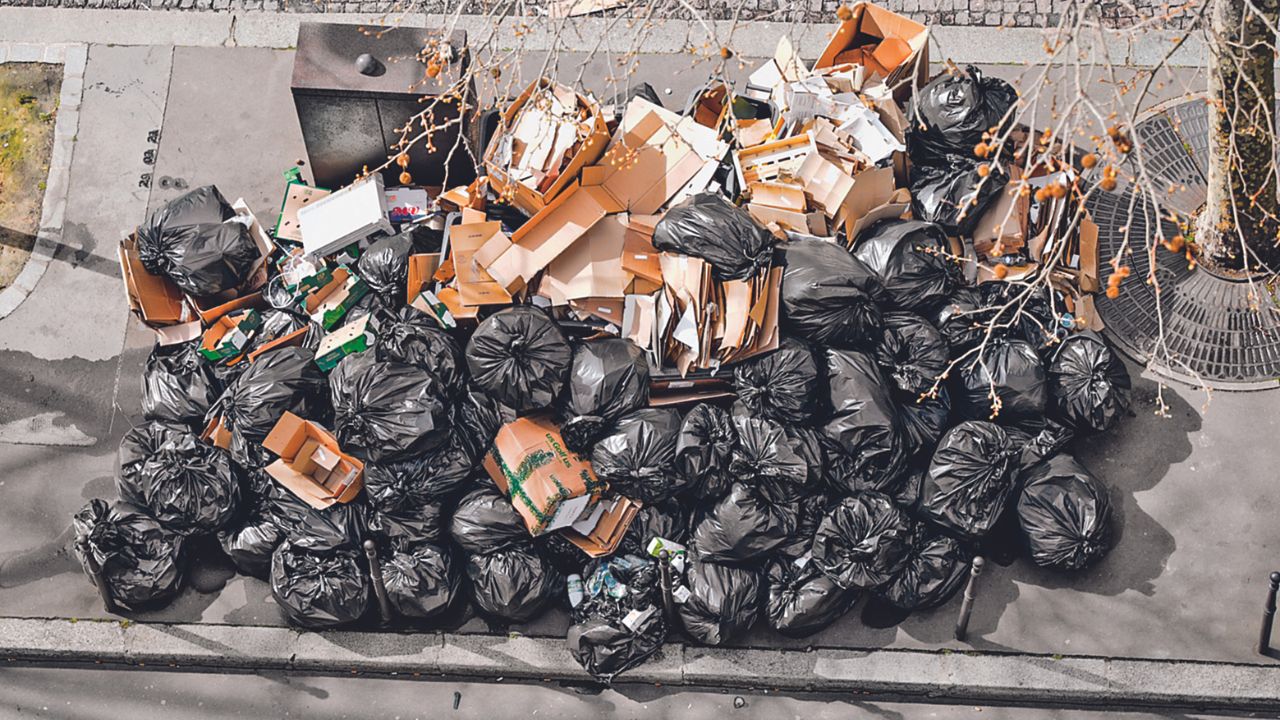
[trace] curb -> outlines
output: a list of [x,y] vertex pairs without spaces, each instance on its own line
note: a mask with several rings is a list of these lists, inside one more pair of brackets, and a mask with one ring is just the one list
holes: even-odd
[[[1280,708],[1280,666],[1195,661],[881,649],[854,650],[819,649],[801,651],[692,647],[670,642],[655,658],[620,677],[621,683],[851,693],[939,702],[1246,711],[1273,711]],[[0,655],[10,663],[93,664],[182,668],[187,670],[294,671],[347,675],[426,676],[544,681],[591,682],[559,639],[438,633],[404,634],[332,631],[319,633],[274,627],[0,618]]]
[[[643,37],[645,54],[677,54],[729,45],[740,58],[772,58],[778,37],[788,35],[804,57],[817,57],[836,24],[810,23],[656,20],[616,17],[585,17],[562,19],[539,17],[505,17],[496,27],[491,17],[471,15],[451,16],[420,13],[307,13],[228,11],[173,11],[0,7],[0,41],[105,43],[116,44],[292,48],[300,21],[401,24],[411,26],[448,26],[467,31],[474,45],[487,44],[500,50],[519,46],[530,52],[630,52],[638,35]],[[1044,59],[1044,32],[1037,28],[972,27],[936,25],[931,28],[937,62],[947,57],[958,63],[1022,65]],[[1117,65],[1150,66],[1158,62],[1183,31],[1150,29],[1138,37],[1122,31],[1108,31],[1102,36],[1108,55]],[[1207,57],[1202,37],[1192,35],[1168,63],[1174,67],[1203,67]]]
[[39,225],[35,243],[25,264],[12,284],[0,291],[0,321],[16,310],[34,289],[45,273],[60,244],[69,188],[70,170],[78,125],[88,51],[87,45],[80,43],[34,44],[15,44],[0,42],[0,63],[41,62],[63,65],[63,74]]

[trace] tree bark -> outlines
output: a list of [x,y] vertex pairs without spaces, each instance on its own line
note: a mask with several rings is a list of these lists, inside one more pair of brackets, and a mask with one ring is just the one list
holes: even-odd
[[1210,0],[1214,3],[1211,20],[1210,65],[1210,132],[1207,205],[1198,227],[1198,240],[1211,260],[1224,267],[1237,270],[1265,267],[1280,271],[1280,249],[1277,245],[1277,191],[1275,157],[1275,22],[1280,13],[1280,0]]

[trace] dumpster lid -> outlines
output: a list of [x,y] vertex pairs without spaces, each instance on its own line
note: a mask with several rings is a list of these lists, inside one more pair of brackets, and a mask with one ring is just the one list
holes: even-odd
[[[454,60],[447,70],[432,79],[426,75],[426,65],[417,57],[431,38],[441,38],[442,30],[415,27],[344,24],[321,22],[304,22],[299,24],[291,87],[295,90],[337,91],[403,97],[407,95],[432,95],[442,93],[460,75],[466,46],[466,31],[454,31],[447,39],[454,50]],[[356,57],[368,52],[384,66],[385,72],[375,76],[362,75],[356,68]]]

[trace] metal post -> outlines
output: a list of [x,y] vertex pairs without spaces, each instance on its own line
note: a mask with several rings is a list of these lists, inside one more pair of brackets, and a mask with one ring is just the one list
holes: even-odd
[[1270,585],[1265,604],[1262,624],[1257,647],[1257,653],[1264,655],[1269,655],[1274,618],[1277,607],[1277,593],[1280,589],[1280,572],[1272,572],[1269,577]]
[[370,575],[379,607],[381,617],[383,624],[389,624],[392,620],[393,615],[384,582],[381,569],[377,559],[377,545],[372,539],[365,541],[363,545],[370,569]]
[[977,579],[981,573],[985,563],[984,557],[978,556],[973,559],[970,574],[964,590],[962,603],[955,630],[955,639],[961,641],[965,641],[974,599]]
[[91,549],[86,549],[84,555],[103,604],[106,612],[118,615],[119,609],[113,598],[102,567]]
[[670,562],[670,556],[667,550],[663,549],[659,553],[660,580],[662,593],[662,599],[665,617],[669,623],[674,622],[675,618],[675,611],[672,593],[672,580]]

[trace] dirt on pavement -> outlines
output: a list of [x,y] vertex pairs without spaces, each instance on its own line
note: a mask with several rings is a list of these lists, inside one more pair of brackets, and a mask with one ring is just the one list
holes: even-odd
[[60,65],[33,63],[0,63],[0,290],[10,285],[26,263],[38,230],[52,144],[62,70]]

